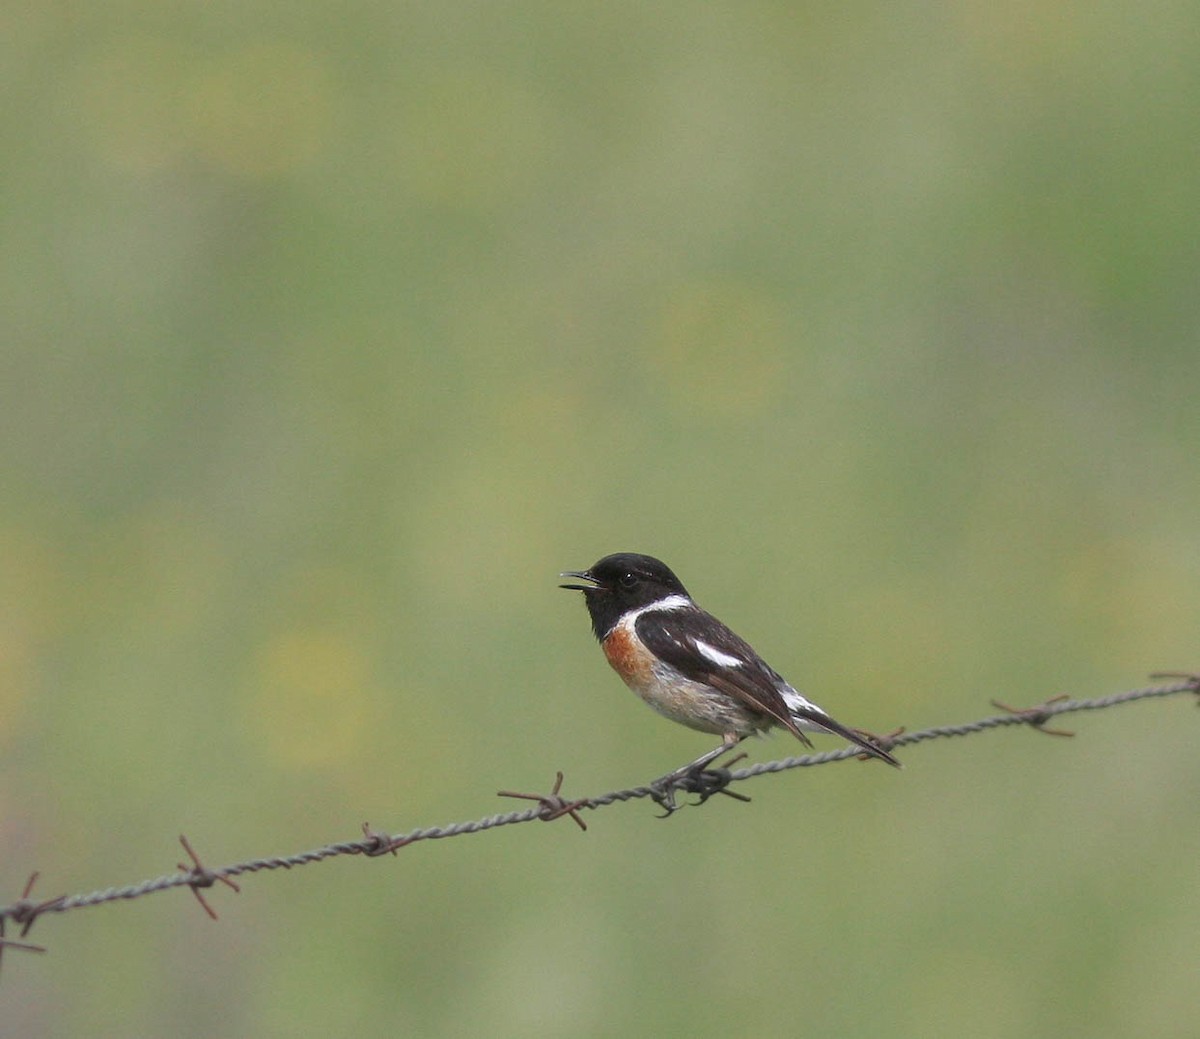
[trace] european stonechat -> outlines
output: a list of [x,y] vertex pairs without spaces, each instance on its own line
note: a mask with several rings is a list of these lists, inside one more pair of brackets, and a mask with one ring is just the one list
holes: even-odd
[[693,729],[722,736],[722,745],[662,779],[669,782],[704,768],[747,737],[780,725],[810,747],[805,731],[836,734],[873,756],[899,768],[901,764],[868,734],[844,726],[798,692],[760,657],[746,641],[696,604],[672,570],[657,558],[620,552],[603,558],[586,571],[568,571],[560,575],[589,582],[559,586],[583,592],[594,632],[611,666],[634,692],[659,713]]

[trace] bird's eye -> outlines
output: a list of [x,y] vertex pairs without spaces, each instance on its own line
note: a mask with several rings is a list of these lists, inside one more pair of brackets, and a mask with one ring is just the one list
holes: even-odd
[[638,578],[633,572],[625,572],[620,575],[619,582],[624,588],[633,588],[638,582]]

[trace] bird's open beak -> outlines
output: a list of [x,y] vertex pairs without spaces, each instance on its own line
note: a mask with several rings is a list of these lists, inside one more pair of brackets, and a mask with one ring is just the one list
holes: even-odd
[[560,577],[567,577],[576,578],[590,582],[592,583],[587,585],[575,584],[560,584],[560,588],[571,590],[588,591],[594,589],[598,582],[588,571],[567,571],[560,573]]

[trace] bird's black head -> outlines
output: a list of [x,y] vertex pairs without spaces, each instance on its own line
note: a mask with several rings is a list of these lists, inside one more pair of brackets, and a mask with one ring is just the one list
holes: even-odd
[[565,572],[559,576],[579,578],[591,584],[562,584],[562,588],[583,591],[594,629],[597,639],[603,639],[629,610],[648,605],[673,595],[689,596],[686,589],[666,564],[653,557],[631,553],[618,553],[604,557],[587,570]]

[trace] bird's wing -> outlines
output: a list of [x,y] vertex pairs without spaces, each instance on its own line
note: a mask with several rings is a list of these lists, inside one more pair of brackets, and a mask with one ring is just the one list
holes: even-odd
[[786,703],[783,692],[791,687],[762,660],[749,644],[720,621],[698,609],[682,611],[647,611],[636,620],[637,636],[656,656],[691,680],[705,683],[735,698],[753,711],[769,716],[805,743],[812,745],[795,721],[795,715],[825,726],[826,716],[815,708],[810,714]]
[[865,735],[842,725],[800,694],[766,663],[748,643],[716,618],[701,609],[681,611],[646,611],[636,621],[636,634],[654,654],[689,679],[706,683],[740,701],[752,710],[765,714],[787,729],[807,746],[811,743],[797,722],[805,721],[847,740],[873,756],[899,767],[899,762]]

